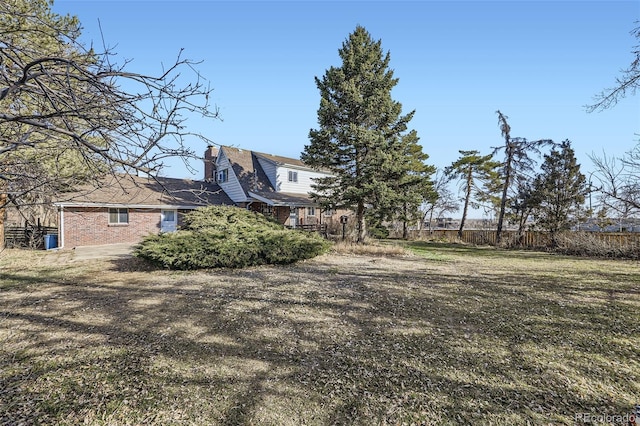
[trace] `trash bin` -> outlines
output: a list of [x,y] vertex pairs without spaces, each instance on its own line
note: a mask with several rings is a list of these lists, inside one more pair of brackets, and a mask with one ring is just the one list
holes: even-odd
[[45,250],[49,250],[55,248],[57,248],[58,244],[58,236],[54,234],[47,234],[44,236],[44,240]]

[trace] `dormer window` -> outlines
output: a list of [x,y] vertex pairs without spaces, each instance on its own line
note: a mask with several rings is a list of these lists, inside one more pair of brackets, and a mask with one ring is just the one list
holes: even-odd
[[218,170],[216,178],[216,181],[219,183],[223,183],[228,181],[228,169],[221,169],[223,170]]
[[298,172],[296,171],[288,171],[288,181],[291,182],[297,183],[298,181]]

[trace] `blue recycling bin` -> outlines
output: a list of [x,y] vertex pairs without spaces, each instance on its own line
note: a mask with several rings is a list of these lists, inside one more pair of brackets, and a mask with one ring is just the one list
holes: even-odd
[[44,240],[45,250],[49,250],[52,249],[57,248],[58,244],[58,236],[54,234],[47,234],[44,236]]

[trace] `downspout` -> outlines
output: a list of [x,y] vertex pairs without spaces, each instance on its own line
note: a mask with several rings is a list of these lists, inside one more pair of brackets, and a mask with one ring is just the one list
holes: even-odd
[[59,209],[59,213],[58,240],[58,248],[64,248],[64,207],[61,205]]

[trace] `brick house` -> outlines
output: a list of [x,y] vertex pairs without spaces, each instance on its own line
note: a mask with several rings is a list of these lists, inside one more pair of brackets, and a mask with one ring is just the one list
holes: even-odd
[[78,246],[123,243],[138,243],[145,235],[174,231],[180,224],[181,215],[191,210],[210,205],[228,205],[244,208],[273,217],[283,225],[293,228],[306,227],[332,229],[339,227],[339,216],[348,212],[324,211],[309,197],[314,179],[330,175],[325,172],[313,170],[299,160],[225,146],[219,148],[208,147],[204,157],[205,164],[203,181],[168,178],[150,178],[125,175],[119,176],[109,176],[98,185],[88,185],[64,196],[53,203],[58,213],[58,248],[70,248]]
[[78,246],[123,243],[137,243],[147,234],[172,231],[179,227],[182,214],[196,208],[214,204],[223,205],[234,205],[217,184],[211,182],[195,181],[184,179],[160,178],[155,179],[125,175],[121,176],[109,176],[97,187],[88,185],[64,196],[54,203],[58,210],[58,248],[71,248]]

